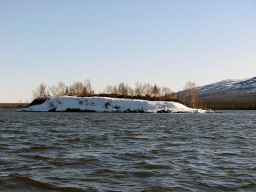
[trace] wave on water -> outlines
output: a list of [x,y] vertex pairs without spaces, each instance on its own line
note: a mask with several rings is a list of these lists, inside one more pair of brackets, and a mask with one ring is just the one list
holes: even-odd
[[256,191],[256,141],[255,122],[251,120],[256,118],[256,112],[231,112],[211,115],[199,114],[190,115],[186,114],[167,114],[81,113],[19,113],[14,111],[4,112],[0,111],[0,117],[7,122],[0,124],[0,192],[26,192],[99,191],[139,191],[143,192],[154,191],[160,192],[173,191]]
[[83,189],[75,187],[59,187],[49,183],[38,181],[27,176],[13,175],[8,175],[10,176],[0,177],[0,191],[11,192],[15,191],[32,192],[38,191],[47,192],[73,192],[84,192],[89,190],[93,190],[92,188],[88,189]]

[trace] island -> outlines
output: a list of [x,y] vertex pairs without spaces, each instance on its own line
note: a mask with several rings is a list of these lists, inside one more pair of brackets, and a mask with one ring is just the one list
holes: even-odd
[[212,113],[212,111],[200,109],[190,108],[182,104],[177,102],[165,101],[152,101],[136,99],[122,99],[118,98],[98,97],[86,97],[64,96],[58,96],[49,98],[48,98],[40,104],[31,105],[26,108],[19,109],[16,111],[39,112],[111,112],[142,113],[201,113]]

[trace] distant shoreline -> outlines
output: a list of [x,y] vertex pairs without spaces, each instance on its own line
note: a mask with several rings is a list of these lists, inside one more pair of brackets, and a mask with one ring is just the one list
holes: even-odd
[[0,103],[0,108],[15,108],[15,109],[27,107],[29,104],[30,103]]

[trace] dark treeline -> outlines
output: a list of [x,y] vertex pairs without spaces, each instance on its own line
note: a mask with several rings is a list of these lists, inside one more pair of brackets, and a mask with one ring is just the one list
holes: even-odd
[[28,106],[28,103],[0,103],[0,108],[24,108]]
[[148,83],[142,84],[144,83],[136,82],[134,88],[122,82],[120,84],[112,86],[113,85],[107,85],[104,90],[104,91],[100,93],[96,93],[93,89],[89,79],[83,82],[78,81],[69,86],[64,84],[63,82],[59,82],[57,86],[46,86],[45,84],[41,83],[39,87],[33,92],[33,99],[45,99],[49,97],[64,96],[90,97],[91,96],[109,97],[120,98],[142,99],[149,100],[158,100],[175,101],[179,101],[174,92],[169,89],[171,88],[165,87],[161,87],[157,85],[152,85]]
[[255,97],[253,98],[249,98],[237,99],[227,100],[209,101],[203,101],[202,104],[205,107],[203,108],[207,108],[215,110],[256,110],[256,99]]

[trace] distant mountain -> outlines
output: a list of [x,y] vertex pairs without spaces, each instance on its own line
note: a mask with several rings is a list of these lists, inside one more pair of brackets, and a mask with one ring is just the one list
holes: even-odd
[[206,85],[198,88],[198,90],[201,94],[206,93],[221,91],[229,87],[234,85],[235,84],[240,82],[242,80],[236,80],[238,79],[232,80],[234,79],[227,79],[229,80],[225,80],[211,84]]
[[231,79],[225,80],[211,84],[199,87],[198,88],[199,93],[199,97],[204,100],[226,100],[243,98],[256,97],[256,76],[252,78],[239,80],[240,79]]
[[233,89],[243,89],[248,91],[249,90],[256,91],[256,77],[252,77],[254,78],[247,79],[236,83],[232,85],[227,87],[227,88],[224,89],[226,90],[231,89],[235,90]]

